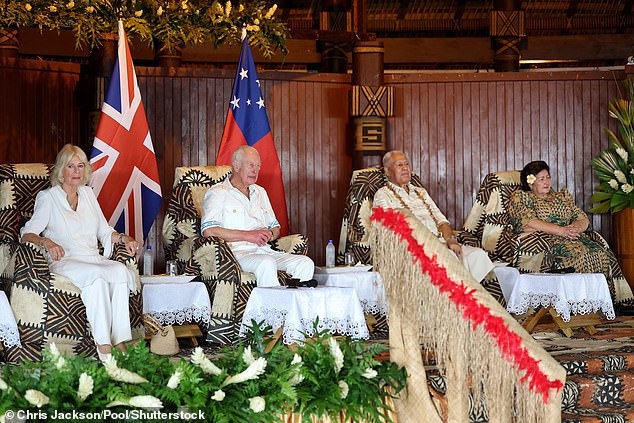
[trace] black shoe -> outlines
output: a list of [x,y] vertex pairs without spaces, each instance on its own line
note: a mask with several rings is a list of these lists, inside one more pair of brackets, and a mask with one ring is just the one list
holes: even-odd
[[306,287],[314,288],[317,287],[318,283],[315,279],[310,279],[312,280],[305,281],[301,281],[299,282],[299,286]]

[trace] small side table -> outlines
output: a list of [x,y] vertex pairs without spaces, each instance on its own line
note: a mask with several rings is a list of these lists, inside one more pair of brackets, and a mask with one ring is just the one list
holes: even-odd
[[599,273],[586,274],[578,273],[563,274],[541,273],[520,274],[516,269],[506,267],[494,269],[499,281],[507,303],[507,311],[516,314],[526,313],[531,307],[536,308],[541,307],[536,314],[525,321],[523,326],[530,333],[545,314],[551,314],[554,321],[566,336],[572,336],[572,328],[583,327],[591,335],[596,333],[595,325],[601,322],[597,312],[601,311],[608,320],[614,319],[615,315],[612,302],[606,280],[604,275]]
[[[149,314],[155,318],[163,325],[173,325],[177,338],[189,338],[194,346],[198,345],[196,337],[203,335],[198,324],[209,325],[211,318],[211,306],[208,292],[203,282],[169,283],[169,277],[163,277],[159,283],[143,283],[143,312]],[[142,277],[147,281],[152,277]]]
[[364,312],[368,314],[387,316],[388,305],[381,277],[378,272],[369,271],[366,267],[361,268],[341,266],[333,268],[316,268],[313,278],[321,285],[335,287],[340,287],[355,288]]
[[4,291],[0,291],[0,340],[6,349],[7,348],[17,346],[21,346],[17,324],[8,300]]

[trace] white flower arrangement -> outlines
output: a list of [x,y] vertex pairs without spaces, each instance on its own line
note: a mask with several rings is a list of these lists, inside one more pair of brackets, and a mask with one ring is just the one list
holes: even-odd
[[148,380],[134,372],[118,367],[116,359],[111,354],[103,363],[104,367],[107,373],[113,380],[132,384],[136,384],[148,382]]
[[223,387],[232,384],[239,383],[257,378],[264,373],[267,365],[267,361],[264,357],[260,357],[252,363],[247,369],[240,373],[229,377],[224,381],[222,385]]
[[181,379],[182,373],[180,370],[176,370],[172,375],[169,380],[167,384],[167,387],[171,389],[175,389],[177,388],[179,384]]
[[264,411],[266,403],[264,398],[260,396],[255,396],[257,397],[250,398],[250,403],[249,405],[250,409],[257,413]]
[[526,180],[529,185],[533,185],[536,180],[536,176],[532,174],[528,174],[530,175],[527,175]]
[[343,366],[344,362],[344,357],[342,352],[335,338],[331,337],[328,341],[329,342],[330,352],[334,359],[335,363],[335,373],[339,373]]
[[367,368],[363,374],[361,375],[364,377],[368,379],[372,379],[377,376],[377,371],[371,368]]
[[77,396],[81,402],[85,401],[93,392],[94,386],[94,381],[92,377],[85,372],[83,372],[80,376],[79,380],[79,384],[77,392]]
[[224,391],[219,389],[220,390],[216,390],[211,398],[212,400],[220,402],[221,401],[225,398],[226,395]]
[[338,382],[338,386],[339,386],[341,390],[341,395],[339,396],[343,399],[345,399],[347,396],[349,391],[349,387],[348,385],[345,381],[341,380]]
[[198,365],[202,369],[204,373],[212,375],[218,375],[223,371],[216,366],[205,356],[204,352],[201,347],[196,347],[191,357],[191,363]]
[[25,392],[24,398],[31,404],[39,408],[49,403],[51,399],[44,394],[38,390],[30,389]]

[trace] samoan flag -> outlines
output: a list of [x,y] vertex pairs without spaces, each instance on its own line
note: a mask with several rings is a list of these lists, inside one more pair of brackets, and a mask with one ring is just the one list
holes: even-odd
[[221,143],[216,161],[216,165],[230,165],[233,152],[241,145],[247,145],[252,146],[258,150],[262,165],[258,178],[257,184],[265,188],[277,219],[280,224],[280,235],[288,235],[288,221],[284,189],[280,165],[269,123],[257,73],[253,58],[248,42],[248,37],[244,37],[242,44],[240,59],[237,70]]
[[162,198],[156,158],[129,48],[125,35],[122,21],[119,21],[118,33],[119,37],[117,57],[107,91],[96,133],[90,158],[93,170],[90,182],[106,219],[119,232],[128,234],[141,243],[146,238],[162,204]]

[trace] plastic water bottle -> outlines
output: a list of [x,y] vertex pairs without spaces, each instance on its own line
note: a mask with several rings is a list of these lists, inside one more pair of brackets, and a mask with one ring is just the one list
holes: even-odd
[[143,255],[143,274],[146,275],[153,275],[154,256],[151,245],[148,245]]
[[329,240],[327,245],[326,248],[326,267],[329,268],[335,267],[335,247],[332,240]]

